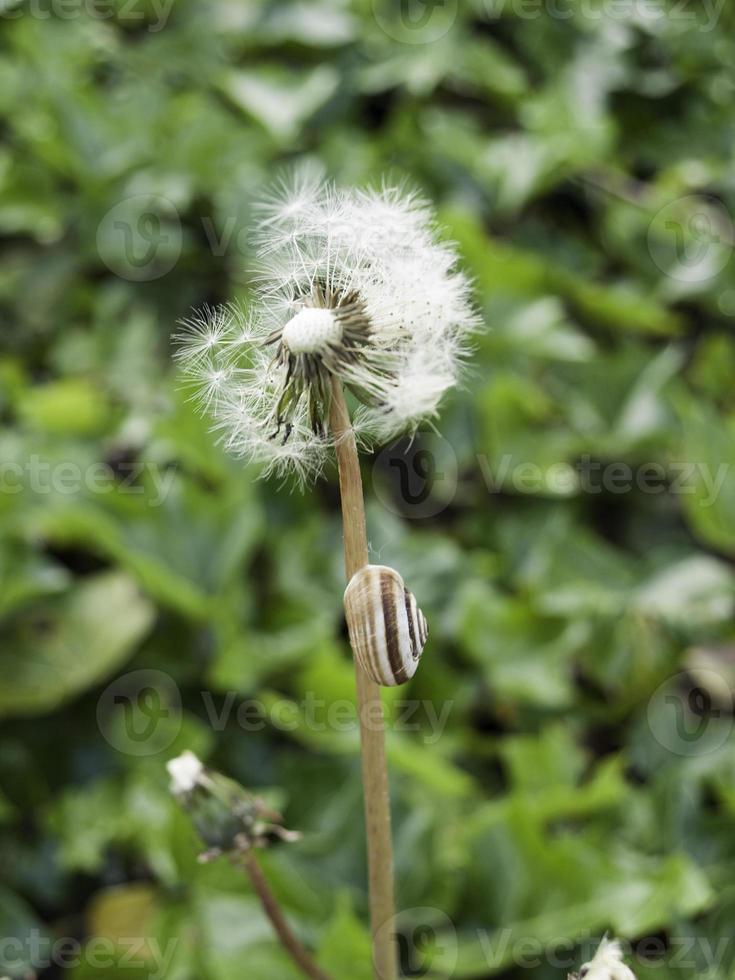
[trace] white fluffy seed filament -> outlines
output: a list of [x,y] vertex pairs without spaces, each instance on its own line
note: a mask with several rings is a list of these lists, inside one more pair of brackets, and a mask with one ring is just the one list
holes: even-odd
[[282,333],[282,344],[292,354],[314,354],[318,355],[326,353],[330,347],[340,343],[343,333],[343,326],[331,310],[308,307],[297,313],[284,327]]

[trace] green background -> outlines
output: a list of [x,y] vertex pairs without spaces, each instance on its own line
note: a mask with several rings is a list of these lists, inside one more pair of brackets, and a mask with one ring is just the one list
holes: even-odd
[[[303,495],[225,457],[180,390],[171,361],[171,332],[191,308],[249,295],[251,206],[280,164],[310,155],[346,184],[405,174],[436,203],[447,235],[457,241],[486,324],[463,387],[448,400],[436,433],[363,460],[373,560],[397,566],[426,612],[432,635],[417,679],[385,698],[393,719],[389,742],[404,969],[411,976],[561,978],[587,956],[605,928],[638,945],[638,977],[735,977],[735,762],[733,734],[735,499],[735,270],[730,212],[735,208],[735,14],[722,4],[471,2],[461,4],[195,2],[28,5],[8,3],[0,20],[0,622],[0,935],[41,943],[98,938],[116,965],[64,946],[72,975],[224,980],[295,977],[239,872],[224,862],[198,866],[195,834],[168,794],[165,761],[188,747],[278,805],[303,841],[265,854],[263,864],[295,926],[338,980],[369,978],[362,820],[356,731],[346,715],[354,689],[341,618],[341,535],[334,473]],[[29,966],[25,953],[0,971],[21,977]],[[253,700],[266,720],[240,713]]]

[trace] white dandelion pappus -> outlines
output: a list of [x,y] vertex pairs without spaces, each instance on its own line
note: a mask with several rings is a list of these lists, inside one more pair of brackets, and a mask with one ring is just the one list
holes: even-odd
[[187,750],[177,757],[167,762],[166,767],[171,779],[170,788],[173,795],[179,795],[190,793],[200,782],[204,773],[204,766],[195,754]]
[[635,974],[623,961],[623,954],[621,945],[618,940],[612,940],[604,936],[599,945],[592,960],[582,965],[578,974],[571,975],[579,980],[636,980]]
[[257,233],[258,255],[256,300],[249,312],[230,306],[195,316],[178,336],[180,364],[199,389],[200,403],[211,413],[229,451],[264,465],[267,474],[295,472],[302,481],[318,474],[334,446],[327,426],[333,376],[339,379],[360,403],[354,426],[363,442],[381,442],[414,430],[422,420],[434,416],[444,393],[456,383],[469,337],[478,324],[466,276],[458,268],[455,248],[438,240],[431,208],[416,194],[398,186],[372,190],[341,189],[306,170],[277,186],[261,205]]

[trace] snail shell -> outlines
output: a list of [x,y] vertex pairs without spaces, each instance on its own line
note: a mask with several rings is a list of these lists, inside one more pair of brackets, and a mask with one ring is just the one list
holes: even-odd
[[345,612],[351,646],[362,669],[376,682],[384,686],[395,686],[405,683],[415,674],[428,634],[427,622],[412,593],[407,590],[399,573],[390,567],[379,565],[366,565],[351,578],[344,595]]

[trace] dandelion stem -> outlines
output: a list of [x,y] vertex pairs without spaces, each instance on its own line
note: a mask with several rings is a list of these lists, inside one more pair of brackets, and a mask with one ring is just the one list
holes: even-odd
[[[361,740],[362,772],[366,826],[371,925],[373,938],[373,967],[376,980],[396,980],[396,956],[393,938],[394,904],[393,865],[389,792],[385,749],[383,712],[379,686],[355,663],[358,710]],[[348,580],[361,568],[368,564],[368,549],[362,484],[356,443],[341,382],[333,376],[330,411],[330,426],[335,439],[339,476],[343,522],[345,571]]]
[[250,851],[244,855],[244,866],[256,893],[280,941],[292,959],[306,976],[315,980],[332,980],[316,963],[311,955],[303,946],[291,929],[258,863],[254,853]]

